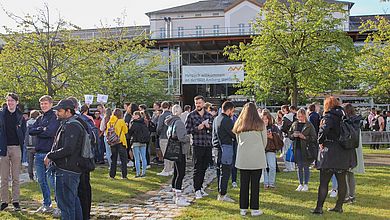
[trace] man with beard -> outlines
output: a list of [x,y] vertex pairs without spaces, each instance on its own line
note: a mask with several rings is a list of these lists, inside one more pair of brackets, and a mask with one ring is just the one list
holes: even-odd
[[211,160],[212,154],[212,146],[211,142],[212,136],[212,120],[213,116],[205,110],[204,106],[205,104],[205,100],[203,96],[197,96],[194,98],[195,106],[195,110],[190,113],[187,117],[185,124],[187,133],[192,135],[193,139],[193,153],[194,169],[193,178],[195,194],[195,199],[200,199],[204,196],[208,195],[202,188],[203,183],[206,170]]

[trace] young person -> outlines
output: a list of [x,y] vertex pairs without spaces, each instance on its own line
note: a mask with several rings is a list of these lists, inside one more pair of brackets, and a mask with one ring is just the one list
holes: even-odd
[[[233,128],[233,132],[236,134],[238,146],[237,151],[236,166],[240,171],[240,214],[245,216],[248,208],[250,204],[251,216],[258,216],[264,213],[259,208],[259,183],[262,172],[262,169],[267,168],[266,161],[265,150],[267,143],[267,134],[265,124],[256,111],[256,106],[252,103],[246,103],[244,106],[242,111]],[[249,193],[250,195],[250,203],[249,200]]]
[[309,191],[308,185],[310,177],[310,171],[309,167],[314,160],[316,159],[318,150],[317,137],[316,131],[313,125],[308,121],[306,117],[306,110],[302,108],[297,111],[297,118],[298,120],[293,123],[289,131],[289,137],[293,142],[293,149],[295,162],[298,168],[298,175],[299,185],[295,191]]
[[[132,121],[130,122],[129,135],[131,141],[131,145],[134,156],[136,172],[136,178],[140,177],[144,177],[146,174],[147,165],[146,156],[146,144],[144,140],[142,140],[143,138],[144,132],[150,132],[145,124],[140,111],[134,111]],[[141,168],[140,166],[142,162],[142,171],[141,173]]]

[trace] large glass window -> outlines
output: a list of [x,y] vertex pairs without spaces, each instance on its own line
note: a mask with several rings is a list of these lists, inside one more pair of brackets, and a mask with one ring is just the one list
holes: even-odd
[[196,31],[195,33],[197,37],[202,36],[203,32],[202,30],[202,26],[197,26],[195,27]]
[[214,25],[213,28],[213,32],[214,36],[218,36],[219,34],[219,25]]
[[246,34],[245,33],[245,24],[241,23],[240,25],[239,23],[239,27],[238,31],[240,35]]
[[160,38],[166,38],[166,29],[164,28],[160,28],[160,32],[159,30],[160,34]]
[[178,27],[178,37],[184,37],[184,27]]

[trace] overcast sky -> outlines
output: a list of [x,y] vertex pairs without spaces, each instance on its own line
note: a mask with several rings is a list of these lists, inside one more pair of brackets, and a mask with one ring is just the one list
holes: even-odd
[[[126,11],[126,16],[125,25],[141,25],[148,24],[148,18],[144,13],[185,4],[195,2],[197,0],[0,0],[0,5],[7,10],[19,15],[23,15],[27,13],[34,14],[38,8],[43,8],[44,2],[48,2],[53,17],[59,14],[67,20],[83,28],[94,28],[99,26],[101,20],[103,23],[115,26],[114,18],[122,17],[123,12]],[[350,0],[355,3],[350,14],[354,15],[390,13],[390,3],[380,3],[380,0]],[[0,31],[4,32],[3,26],[13,27],[15,22],[9,19],[3,10],[0,10]]]

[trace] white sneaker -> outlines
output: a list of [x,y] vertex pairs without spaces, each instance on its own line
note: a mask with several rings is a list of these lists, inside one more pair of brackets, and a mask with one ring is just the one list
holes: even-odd
[[300,184],[295,191],[302,191],[304,187],[304,186]]
[[169,176],[169,172],[162,171],[162,172],[156,174],[159,176]]
[[329,193],[329,195],[332,199],[333,198],[337,197],[338,191],[334,189],[332,189]]
[[202,197],[207,196],[210,194],[206,193],[204,189],[203,188],[201,189]]
[[263,211],[259,209],[260,210],[251,210],[251,216],[259,216],[263,214]]
[[307,184],[305,184],[302,189],[301,191],[308,191],[309,189]]
[[217,198],[218,201],[221,201],[234,203],[235,201],[226,195],[223,195],[223,196],[219,194]]
[[201,190],[199,190],[195,192],[195,198],[198,199],[202,199],[203,198]]
[[26,167],[28,167],[28,163],[27,162],[23,162],[22,165]]
[[44,205],[40,207],[34,212],[37,213],[49,213],[53,211],[53,208],[49,206],[44,206]]
[[54,208],[52,214],[54,218],[60,218],[61,216],[61,210],[58,208]]
[[233,188],[237,188],[238,186],[236,182],[233,182],[232,185]]
[[150,169],[151,167],[151,165],[147,165],[147,167],[145,168]]
[[245,209],[240,209],[240,214],[241,216],[245,216],[247,214],[247,210]]
[[183,197],[177,197],[175,200],[175,204],[178,206],[188,206],[191,204]]

